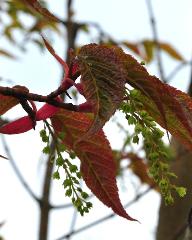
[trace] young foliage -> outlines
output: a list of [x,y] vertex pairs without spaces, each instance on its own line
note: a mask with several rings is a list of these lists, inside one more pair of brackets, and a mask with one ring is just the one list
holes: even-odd
[[[84,179],[87,185],[96,196],[106,205],[112,208],[114,212],[123,217],[130,220],[135,220],[127,214],[122,205],[119,198],[116,182],[116,169],[111,148],[102,130],[103,126],[120,106],[124,98],[127,102],[123,104],[122,109],[125,113],[129,124],[135,124],[135,132],[132,140],[135,144],[139,142],[140,134],[144,139],[144,145],[146,152],[146,156],[149,160],[150,172],[165,197],[167,203],[172,202],[171,190],[176,190],[182,197],[185,193],[184,188],[179,188],[173,185],[169,179],[175,175],[170,172],[166,162],[166,153],[164,144],[162,142],[162,133],[156,126],[153,119],[163,127],[169,131],[192,149],[192,118],[191,114],[192,106],[192,101],[189,96],[176,89],[161,82],[158,78],[149,75],[145,68],[140,64],[131,56],[124,53],[119,47],[109,47],[101,45],[93,44],[86,45],[81,48],[76,58],[74,57],[69,66],[58,56],[48,42],[44,38],[44,43],[49,51],[65,69],[65,76],[58,89],[47,96],[50,104],[46,103],[42,108],[37,111],[34,102],[30,102],[33,108],[34,118],[29,115],[8,124],[0,128],[0,132],[6,134],[13,134],[22,133],[36,127],[35,126],[36,121],[45,120],[50,117],[55,133],[59,138],[60,133],[64,132],[65,136],[60,144],[64,144],[69,150],[74,152],[81,161],[81,171]],[[61,103],[60,95],[73,85],[78,89],[79,93],[85,96],[86,102],[76,107],[77,111],[84,111],[80,113],[59,108],[51,105],[51,101],[56,100]],[[57,166],[62,165],[67,175],[65,184],[66,188],[66,195],[71,197],[73,193],[77,188],[73,187],[75,183],[72,176],[74,172],[70,169],[71,163],[63,158],[58,150],[56,162]],[[0,114],[4,114],[9,109],[20,102],[22,105],[23,97],[14,98],[9,96],[1,96]],[[87,211],[86,206],[79,203],[79,196],[74,201],[74,205],[78,208],[81,214]],[[31,6],[37,8],[40,12],[45,10],[40,8],[36,1],[27,1]],[[134,89],[127,94],[125,90],[125,83],[131,85]],[[81,84],[75,84],[74,82],[79,75],[81,75]],[[44,149],[44,153],[50,153],[48,144]],[[59,171],[55,171],[54,177],[59,178]],[[28,91],[28,90],[22,87],[21,91]],[[24,99],[26,104],[28,99]],[[90,111],[91,114],[84,113]],[[49,139],[45,138],[45,142]]]
[[122,101],[124,94],[125,76],[125,72],[122,64],[119,57],[113,50],[109,48],[104,46],[100,46],[96,44],[91,44],[85,46],[81,48],[77,56],[80,68],[81,76],[81,82],[83,86],[83,92],[86,99],[93,107],[94,119],[86,134],[86,136],[93,134],[100,130],[103,126],[110,118],[114,113],[119,106]]
[[126,70],[126,82],[130,85],[136,89],[140,91],[138,97],[143,105],[143,109],[147,110],[150,115],[154,118],[154,120],[167,130],[174,136],[180,139],[186,145],[191,149],[192,147],[192,115],[191,117],[192,102],[191,98],[186,94],[162,82],[156,77],[150,75],[144,67],[140,64],[131,56],[124,53],[115,47],[117,54],[121,54],[124,62],[124,66]]
[[62,109],[54,115],[51,119],[53,127],[57,135],[58,133],[65,131],[65,136],[63,140],[64,145],[75,152],[81,162],[81,170],[83,178],[87,185],[95,195],[99,199],[106,205],[112,208],[114,212],[123,217],[130,220],[135,220],[129,216],[124,209],[121,203],[118,195],[118,191],[116,183],[116,168],[113,157],[111,148],[108,141],[105,136],[102,130],[101,130],[87,138],[75,145],[74,144],[80,137],[86,133],[89,128],[91,124],[92,120],[88,114],[82,113],[72,112]]
[[146,39],[141,42],[134,42],[124,41],[122,42],[123,46],[124,46],[129,49],[148,63],[149,63],[154,59],[155,51],[157,48],[157,46],[163,51],[169,55],[169,56],[175,60],[180,61],[184,61],[184,59],[183,57],[173,46],[166,42],[161,42],[155,43],[155,41],[147,39]]
[[41,15],[48,19],[48,20],[53,21],[59,22],[59,19],[54,15],[50,12],[49,12],[47,8],[45,8],[40,4],[38,0],[22,0],[23,2],[37,12]]
[[[30,117],[31,116],[25,116],[12,122],[7,124],[0,128],[0,133],[7,134],[18,134],[26,132],[34,128],[34,124]],[[40,108],[36,113],[35,121],[40,121],[45,120],[55,114],[58,110],[58,108],[48,104],[46,104]]]
[[[50,12],[48,15],[48,10],[46,10],[47,2],[43,0],[39,1],[15,0],[11,0],[7,1],[0,1],[0,13],[3,17],[1,18],[0,25],[2,36],[12,44],[16,47],[23,51],[26,50],[28,41],[33,43],[42,50],[45,48],[45,47],[41,38],[39,35],[41,32],[49,29],[53,32],[60,34],[60,30],[59,26],[58,21],[56,21],[54,16]],[[4,49],[0,49],[0,57],[3,56],[8,57],[13,59],[17,59],[14,53]],[[24,14],[32,20],[27,24],[23,23],[23,19],[21,16]],[[44,18],[40,15],[40,11],[46,13]],[[15,33],[15,31],[20,33],[20,39]],[[6,20],[9,19],[9,21]]]

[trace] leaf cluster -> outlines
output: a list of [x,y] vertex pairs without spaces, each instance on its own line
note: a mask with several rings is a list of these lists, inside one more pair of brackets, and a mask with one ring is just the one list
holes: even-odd
[[[125,53],[121,48],[107,45],[89,44],[80,48],[76,55],[73,56],[68,66],[55,52],[49,43],[43,38],[45,46],[52,55],[64,69],[65,75],[59,87],[45,97],[29,93],[28,89],[16,86],[18,90],[0,87],[0,114],[2,115],[11,108],[20,103],[28,115],[14,121],[0,128],[0,132],[4,134],[17,134],[26,132],[35,127],[37,121],[45,121],[45,127],[40,133],[42,140],[46,145],[42,151],[51,156],[56,164],[56,170],[53,175],[56,180],[61,178],[60,169],[64,170],[65,174],[63,184],[66,196],[70,197],[74,205],[82,215],[90,210],[92,205],[86,200],[88,196],[80,187],[79,180],[81,176],[89,188],[101,202],[112,209],[116,214],[129,220],[136,220],[127,214],[120,201],[116,180],[117,170],[112,149],[103,131],[103,126],[113,115],[117,109],[121,108],[124,113],[129,125],[134,125],[134,131],[132,142],[138,144],[143,137],[143,146],[148,160],[149,172],[158,186],[165,198],[166,203],[173,203],[172,190],[176,191],[182,198],[185,194],[185,189],[174,185],[170,180],[176,176],[169,170],[169,152],[162,140],[163,132],[157,127],[157,123],[176,137],[189,148],[192,149],[192,100],[188,95],[170,86],[163,83],[157,78],[149,74],[146,69],[131,56]],[[86,100],[83,104],[75,106],[71,103],[67,105],[62,105],[61,95],[73,86],[82,94]],[[36,0],[26,1],[26,5],[45,18],[56,22],[59,20]],[[73,162],[74,154],[80,159],[80,171]],[[50,146],[50,138],[54,139],[56,150],[55,156]],[[43,107],[37,110],[34,101],[45,102]],[[75,82],[80,75],[80,84]],[[67,153],[69,157],[63,157],[63,152]],[[47,118],[51,120],[51,125],[47,122]]]

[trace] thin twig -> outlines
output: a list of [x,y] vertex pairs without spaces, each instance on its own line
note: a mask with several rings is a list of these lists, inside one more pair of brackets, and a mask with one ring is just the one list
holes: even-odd
[[52,160],[52,155],[55,151],[55,144],[53,140],[52,141],[50,146],[51,152],[52,153],[48,156],[47,161],[47,165],[46,167],[44,181],[43,186],[42,197],[40,203],[40,218],[39,233],[39,237],[38,235],[39,240],[47,240],[48,236],[49,222],[49,215],[51,208],[49,200],[50,195],[52,178],[52,174],[54,166],[54,164]]
[[2,143],[5,150],[6,154],[13,169],[17,177],[23,186],[24,188],[28,193],[36,202],[40,203],[40,200],[35,194],[29,186],[21,173],[14,160],[7,143],[4,136],[2,135],[1,134]]
[[[190,96],[192,97],[192,65],[191,63],[190,75],[189,84],[188,91],[187,91]],[[192,60],[191,58],[191,62],[192,64]]]
[[[54,205],[50,205],[50,209],[57,210],[63,209],[71,207],[73,207],[75,206],[71,203],[67,203],[69,204]],[[87,201],[89,198],[89,200],[95,196],[92,194],[88,196],[90,197],[87,198]]]
[[66,103],[55,100],[57,99],[52,99],[48,96],[50,95],[45,96],[37,94],[24,91],[18,88],[14,88],[0,86],[0,94],[1,94],[5,96],[11,96],[17,98],[18,100],[22,99],[35,101],[40,102],[44,102],[57,107],[73,111],[79,111],[79,109],[78,105],[74,105],[71,103]]
[[[111,213],[113,214],[110,214],[91,223],[86,225],[87,226],[85,226],[73,231],[73,232],[66,234],[56,239],[57,240],[61,240],[66,239],[73,235],[75,235],[81,232],[93,227],[106,221],[118,215],[114,214],[116,213]],[[143,192],[139,194],[132,200],[123,206],[125,207],[123,208],[127,208],[134,204],[136,202],[149,192],[154,188],[152,187],[147,188],[144,192]]]
[[148,11],[151,24],[152,31],[154,42],[156,46],[156,50],[157,60],[159,71],[160,77],[163,82],[166,82],[163,66],[162,62],[161,51],[159,43],[158,31],[157,30],[156,21],[152,5],[151,0],[146,0],[146,3]]
[[[49,156],[48,163],[46,170],[46,173],[44,179],[43,194],[42,198],[41,213],[39,231],[39,240],[47,240],[48,235],[49,215],[51,209],[49,200],[51,183],[52,177],[53,168],[53,164],[51,161],[51,156]],[[69,64],[69,49],[70,47],[74,48],[76,38],[76,35],[71,34],[70,31],[72,31],[72,30],[67,23],[66,29],[67,28],[68,41],[67,54],[67,64]],[[68,0],[67,3],[67,9],[68,13],[67,22],[69,22],[71,18],[69,17],[72,17],[68,15],[72,13],[71,5],[72,7],[72,0]],[[52,147],[51,149],[55,152],[56,149],[54,145],[54,143],[52,140]],[[66,96],[62,96],[64,100],[64,98]],[[69,104],[72,106],[75,106],[71,104]],[[70,35],[71,37],[68,36]]]
[[65,239],[70,240],[72,236],[72,234],[74,231],[75,225],[77,220],[78,214],[76,209],[74,209],[74,210],[71,223],[69,233],[67,238]]
[[166,78],[166,81],[169,82],[171,81],[180,70],[186,66],[187,66],[188,63],[186,62],[182,62],[178,64]]

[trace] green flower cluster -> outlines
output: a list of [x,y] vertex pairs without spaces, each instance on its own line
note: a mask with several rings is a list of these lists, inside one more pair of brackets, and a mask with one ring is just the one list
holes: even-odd
[[171,204],[175,201],[172,196],[172,190],[174,190],[178,193],[181,198],[186,194],[186,189],[182,187],[178,187],[171,183],[171,179],[178,177],[174,173],[170,171],[169,162],[171,155],[170,149],[165,145],[162,139],[164,134],[157,126],[153,118],[145,111],[142,103],[139,99],[140,92],[134,89],[132,90],[127,90],[126,95],[128,100],[122,104],[121,109],[124,112],[129,125],[134,125],[134,133],[132,137],[132,142],[138,144],[141,135],[143,138],[143,148],[145,151],[146,157],[148,160],[149,169],[149,173],[153,178],[155,182],[159,187],[161,192],[164,197],[166,204]]
[[[64,139],[64,134],[63,132],[56,136],[55,135],[52,130],[51,127],[47,121],[44,126],[44,129],[40,131],[40,136],[42,140],[42,141],[46,143],[46,145],[43,149],[43,153],[45,154],[49,154],[52,158],[52,162],[56,164],[56,170],[53,174],[53,178],[58,180],[61,178],[60,173],[60,168],[64,169],[65,173],[65,178],[63,182],[63,186],[65,190],[65,196],[69,197],[79,213],[83,216],[85,212],[87,214],[92,206],[92,203],[88,201],[87,200],[89,196],[86,192],[84,192],[80,186],[80,180],[82,177],[80,172],[75,164],[71,163],[74,158],[75,160],[76,156],[74,152],[69,152],[66,148],[62,142],[62,139]],[[51,136],[54,140],[56,150],[56,154],[51,152],[52,150],[50,147],[50,138]],[[69,158],[64,158],[62,155],[64,152],[68,154]],[[49,133],[48,135],[47,133],[47,129]]]

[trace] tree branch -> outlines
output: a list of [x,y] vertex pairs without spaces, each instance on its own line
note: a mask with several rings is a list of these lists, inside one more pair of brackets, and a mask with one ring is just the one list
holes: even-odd
[[[40,217],[39,236],[39,240],[47,240],[48,236],[49,222],[49,215],[51,208],[49,201],[49,198],[51,189],[51,185],[52,175],[54,164],[52,161],[52,154],[51,154],[48,156],[46,169],[43,186],[43,191],[41,200],[39,205],[40,207]],[[50,148],[52,153],[55,152],[55,145],[53,141],[53,139]]]
[[173,72],[169,72],[171,73],[166,77],[166,81],[169,82],[171,79],[172,81],[172,77],[173,79],[177,73],[183,68],[189,64],[191,64],[191,62],[182,62],[178,64],[172,71]]
[[157,33],[156,21],[152,5],[151,0],[146,0],[146,3],[148,11],[151,24],[152,31],[154,42],[156,46],[157,52],[156,50],[157,60],[159,71],[160,77],[163,82],[167,82],[165,78],[165,76],[162,62],[161,51],[159,44],[158,31]]
[[4,136],[2,135],[1,134],[2,143],[4,148],[6,152],[6,154],[13,169],[17,177],[23,186],[24,188],[28,193],[36,202],[40,203],[40,200],[35,194],[29,186],[25,180],[19,169],[16,164],[13,158],[11,153]]
[[[53,164],[51,160],[51,154],[48,159],[45,177],[44,178],[44,183],[43,190],[42,203],[40,206],[41,214],[40,218],[39,235],[39,240],[47,240],[48,235],[49,215],[51,208],[51,206],[49,202],[50,189],[51,185],[53,168]],[[70,35],[74,37],[69,37],[70,33],[71,34],[72,29],[67,23],[67,34],[68,38],[67,57],[67,63],[69,63],[69,47],[71,46],[74,48],[75,45],[76,35]],[[68,18],[67,16],[68,21],[67,22],[71,21],[71,17],[72,9],[71,10],[72,4],[72,0],[68,0],[67,3],[67,12]],[[64,107],[67,106],[69,111],[70,110],[77,111],[77,107],[72,104],[61,103],[65,109],[68,109]],[[55,151],[55,147],[53,142],[52,140],[52,145],[51,147],[52,151]],[[51,104],[50,102],[47,103]],[[53,100],[52,98],[51,101]]]
[[49,95],[45,96],[37,94],[24,91],[18,88],[12,87],[14,88],[8,87],[6,87],[0,86],[0,94],[4,95],[5,96],[11,96],[17,98],[18,100],[22,99],[26,100],[30,100],[40,102],[44,102],[54,106],[58,107],[72,111],[80,111],[78,105],[74,105],[71,103],[66,103],[60,102],[55,99],[49,97]]
[[[118,215],[114,214],[116,213],[111,213],[113,214],[110,214],[91,223],[74,231],[64,235],[56,239],[57,240],[61,240],[66,239],[81,232],[93,227],[106,221]],[[154,188],[152,187],[147,188],[144,192],[143,192],[139,194],[132,200],[126,204],[125,203],[124,208],[127,208],[132,205],[144,196]]]

